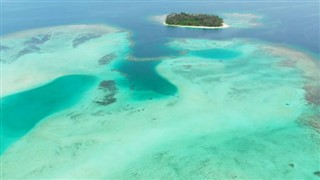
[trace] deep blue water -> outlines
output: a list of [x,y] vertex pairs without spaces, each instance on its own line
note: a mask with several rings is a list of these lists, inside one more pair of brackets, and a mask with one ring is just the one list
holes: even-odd
[[93,76],[83,75],[69,75],[58,78],[51,82],[43,86],[25,91],[5,97],[1,99],[1,129],[2,133],[0,153],[4,151],[8,146],[31,130],[39,121],[51,114],[75,104],[89,87],[93,85],[96,80]]
[[[133,55],[140,57],[153,57],[158,56],[171,55],[177,53],[172,50],[165,48],[164,44],[171,38],[180,37],[205,38],[212,39],[226,39],[239,37],[248,38],[255,38],[268,41],[292,45],[319,54],[320,52],[319,42],[320,38],[320,29],[319,24],[320,18],[319,11],[320,5],[319,1],[302,1],[274,2],[270,1],[236,2],[229,1],[219,2],[199,2],[177,1],[162,2],[156,1],[146,1],[94,2],[68,2],[64,1],[36,2],[3,2],[2,12],[3,26],[3,34],[27,29],[50,26],[70,24],[95,23],[105,23],[114,25],[125,28],[133,33],[132,39],[135,43],[133,50]],[[217,31],[179,28],[168,28],[156,23],[150,23],[147,19],[149,16],[181,11],[188,12],[213,13],[218,14],[227,12],[250,13],[261,15],[264,17],[263,22],[264,26],[260,28],[231,28]]]
[[[125,60],[120,62],[115,66],[117,70],[126,75],[130,83],[129,87],[132,92],[132,95],[135,100],[144,100],[156,98],[160,98],[164,96],[172,96],[176,94],[177,88],[167,80],[159,75],[155,70],[156,66],[161,62],[159,61],[129,61]],[[146,93],[147,90],[150,93]],[[150,92],[155,92],[151,94]]]

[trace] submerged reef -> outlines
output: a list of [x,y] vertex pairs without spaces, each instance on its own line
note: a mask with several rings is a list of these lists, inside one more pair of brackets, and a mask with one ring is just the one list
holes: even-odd
[[115,81],[109,80],[105,80],[101,82],[100,81],[99,87],[99,91],[100,89],[103,93],[103,97],[95,100],[93,101],[101,105],[105,106],[113,103],[117,101],[117,98],[116,100],[115,96],[117,92],[117,89]]
[[0,51],[4,51],[9,49],[11,49],[7,46],[0,45]]
[[254,14],[248,13],[225,13],[221,15],[223,17],[225,22],[229,24],[231,27],[242,28],[249,28],[258,27],[262,26],[262,23],[260,22],[263,18],[262,16]]
[[320,112],[316,109],[314,109],[313,112],[309,113],[302,114],[300,118],[299,116],[298,122],[302,125],[307,127],[314,132],[318,133],[319,134],[314,137],[316,137],[315,139],[320,142],[319,133],[320,135],[320,120],[319,122]]
[[315,170],[314,175],[320,177],[320,171],[316,171]]
[[112,53],[108,54],[102,57],[98,60],[99,65],[106,65],[110,63],[110,62],[116,58],[117,58],[117,55],[115,53]]
[[[106,63],[108,58],[113,58],[113,53],[118,54],[119,52],[126,51],[129,43],[128,38],[128,34],[112,27],[100,25],[71,25],[69,26],[63,26],[39,29],[31,30],[8,35],[2,38],[2,43],[4,47],[11,47],[3,51],[1,59],[3,75],[3,87],[1,96],[30,88],[64,75],[73,74],[98,74],[106,69],[98,64],[97,60],[101,59],[101,63]],[[116,48],[113,44],[118,44]],[[77,47],[73,49],[73,45]]]
[[304,86],[304,90],[306,91],[305,95],[305,99],[307,100],[309,104],[314,105],[320,106],[320,89],[319,85],[313,84],[315,85],[308,85]]
[[24,45],[39,45],[44,43],[48,41],[48,39],[49,41],[52,35],[50,34],[43,34],[45,35],[40,35],[33,37],[29,39],[24,42]]
[[86,34],[81,34],[76,37],[73,41],[73,48],[75,48],[84,43],[92,39],[98,38],[101,37],[101,34],[93,33],[90,33]]
[[17,54],[17,58],[18,58],[26,54],[38,52],[40,51],[40,48],[36,46],[32,45],[30,46],[29,46],[25,48],[18,52],[20,53]]
[[[34,124],[28,132],[9,146],[0,157],[3,163],[2,177],[7,179],[18,178],[93,178],[134,179],[166,178],[199,179],[258,179],[269,177],[284,179],[298,178],[305,179],[313,179],[319,177],[319,98],[318,94],[319,70],[315,58],[300,50],[248,39],[214,40],[181,38],[170,40],[166,47],[183,53],[173,57],[162,57],[155,61],[128,61],[130,49],[129,33],[106,26],[80,25],[58,27],[14,35],[4,38],[4,46],[11,47],[4,51],[3,61],[13,63],[3,63],[3,98],[37,87],[42,88],[49,80],[76,74],[81,77],[89,75],[97,79],[68,105],[52,96],[48,96],[48,103],[58,104],[63,103],[62,108],[49,113]],[[53,34],[46,42],[41,44],[23,42],[45,34]],[[40,52],[31,52],[15,60],[21,50],[31,46],[40,47]],[[67,83],[71,94],[82,86],[80,82],[75,90],[71,84]],[[16,112],[16,120],[24,120]],[[23,97],[27,100],[36,102],[34,98]],[[57,86],[57,92],[66,90]],[[41,112],[36,108],[32,112]],[[21,103],[28,107],[28,103]]]

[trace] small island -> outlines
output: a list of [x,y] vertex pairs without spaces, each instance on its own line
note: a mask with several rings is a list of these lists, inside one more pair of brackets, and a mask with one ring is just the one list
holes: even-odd
[[165,20],[165,24],[171,26],[193,27],[210,28],[220,28],[225,27],[225,25],[222,18],[216,15],[202,14],[189,14],[182,12],[180,13],[172,13],[166,16]]

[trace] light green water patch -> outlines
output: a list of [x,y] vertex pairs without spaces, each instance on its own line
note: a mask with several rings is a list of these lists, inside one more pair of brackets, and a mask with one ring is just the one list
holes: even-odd
[[252,47],[255,51],[257,49],[253,47],[257,47],[259,45],[256,41],[248,39],[241,39],[221,40],[212,40],[202,39],[180,38],[176,38],[169,42],[168,45],[171,48],[173,48],[181,51],[182,50],[196,51],[201,50],[213,49],[217,49],[238,50],[244,49],[248,50],[244,52],[251,53],[252,51]]
[[262,21],[263,17],[259,15],[255,14],[247,13],[224,13],[222,16],[224,20],[224,22],[230,26],[230,27],[239,28],[253,28],[262,26]]
[[229,41],[220,41],[214,40],[210,41],[203,39],[176,39],[167,44],[172,48],[182,52],[187,52],[180,57],[187,56],[192,56],[207,59],[227,61],[230,60],[236,60],[243,59],[244,56],[250,55],[260,47],[256,44],[250,43],[246,43],[247,40],[234,39]]
[[170,140],[155,147],[139,159],[127,166],[121,173],[116,176],[125,179],[150,179],[162,177],[173,179],[248,179],[259,179],[269,177],[276,177],[282,179],[289,179],[293,178],[304,179],[317,179],[316,173],[319,169],[320,160],[318,150],[319,144],[315,143],[309,132],[305,129],[295,124],[291,124],[283,127],[271,126],[254,130],[248,129],[229,131],[218,134],[193,134],[189,133],[177,140]]
[[171,96],[175,95],[178,89],[171,83],[156,72],[156,68],[160,61],[131,61],[123,60],[125,61],[120,61],[114,66],[119,72],[123,73],[129,82],[125,83],[121,84],[129,87],[133,98],[137,100],[143,100]]
[[233,59],[241,55],[241,53],[237,51],[226,49],[215,48],[213,49],[209,49],[193,51],[189,52],[190,56],[191,55],[197,56],[209,59],[226,60]]
[[40,121],[51,114],[64,109],[78,102],[81,97],[96,81],[95,76],[81,75],[69,75],[58,78],[51,82],[40,87],[1,98],[1,111],[2,117],[1,122],[2,140],[1,153],[11,144],[23,136],[35,126]]
[[111,70],[109,64],[120,59],[124,59],[127,55],[130,49],[129,33],[108,26],[100,25],[73,25],[31,30],[5,36],[3,39],[1,63],[2,67],[2,86],[1,97],[28,89],[44,83],[57,77],[69,74],[91,74],[97,76],[110,74]]

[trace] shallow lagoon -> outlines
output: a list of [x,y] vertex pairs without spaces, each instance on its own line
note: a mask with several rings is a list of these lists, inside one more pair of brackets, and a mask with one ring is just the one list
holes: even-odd
[[47,84],[40,87],[5,97],[1,99],[2,107],[1,111],[2,117],[1,127],[2,135],[2,146],[1,153],[12,143],[24,135],[29,131],[41,120],[51,114],[67,108],[73,104],[77,103],[85,91],[94,84],[95,78],[90,76],[80,75],[70,75],[61,77]]
[[[180,37],[169,39],[163,49],[176,53],[155,58],[131,58],[132,43],[130,33],[125,30],[102,25],[80,25],[55,27],[24,32],[4,38],[3,65],[4,84],[3,103],[15,96],[20,97],[16,103],[24,101],[40,89],[53,96],[37,96],[33,106],[27,108],[37,107],[40,116],[31,117],[32,112],[26,112],[30,117],[21,132],[1,155],[3,165],[1,173],[4,178],[95,178],[134,179],[158,178],[227,179],[245,179],[252,178],[267,179],[271,177],[288,178],[316,179],[319,173],[319,108],[318,93],[319,71],[318,60],[300,49],[293,49],[281,45],[252,39],[234,38],[219,40]],[[5,123],[16,119],[16,112],[26,111],[15,107],[4,109]],[[75,81],[79,91],[73,91],[73,84],[68,83],[69,78],[83,78],[89,81]],[[196,30],[181,30],[169,29],[171,33],[184,31],[191,34],[198,34]],[[41,106],[38,102],[51,103],[56,101],[55,106]],[[218,34],[224,31],[207,31],[203,34]],[[62,88],[58,82],[65,83],[67,88]],[[141,48],[140,53],[147,50]],[[42,36],[48,33],[52,36]]]
[[[27,113],[24,126],[10,130],[10,135],[21,132],[18,137],[6,141],[16,141],[2,154],[1,159],[5,163],[3,177],[87,177],[129,178],[138,179],[150,177],[191,178],[248,178],[265,177],[269,175],[286,178],[294,177],[305,178],[315,178],[319,161],[317,157],[318,142],[316,121],[318,105],[305,98],[315,96],[302,88],[307,85],[314,86],[317,82],[318,66],[313,58],[301,52],[279,46],[246,39],[234,39],[230,41],[216,41],[184,38],[172,40],[167,47],[179,52],[186,52],[174,57],[163,57],[158,60],[134,62],[125,59],[128,51],[127,46],[123,39],[123,57],[111,48],[111,52],[118,54],[118,58],[109,58],[115,56],[95,56],[109,59],[108,63],[99,64],[99,58],[95,58],[96,69],[94,81],[91,76],[81,75],[63,76],[49,84],[13,95],[3,97],[3,103],[9,102],[13,107],[4,108],[4,127],[19,119],[21,112]],[[27,108],[37,108],[37,117],[33,113],[20,108],[16,109],[17,103],[26,105],[25,100],[29,100],[31,96],[36,98]],[[84,48],[94,42],[98,44],[106,41],[101,37],[81,44]],[[84,71],[75,65],[72,70],[65,71],[66,75],[70,72],[83,72],[90,73],[95,71]],[[38,156],[29,160],[28,157],[36,152]],[[23,164],[13,159],[25,159]],[[52,102],[56,106],[42,106]],[[98,54],[109,54],[96,49]],[[66,46],[67,51],[77,51]],[[277,154],[287,154],[279,159]],[[10,63],[12,68],[20,64]],[[11,97],[20,97],[14,102]],[[296,141],[285,142],[288,138]],[[69,84],[70,79],[77,84]],[[40,69],[34,72],[42,73]],[[41,96],[34,95],[41,92]],[[62,88],[61,83],[66,87]]]

